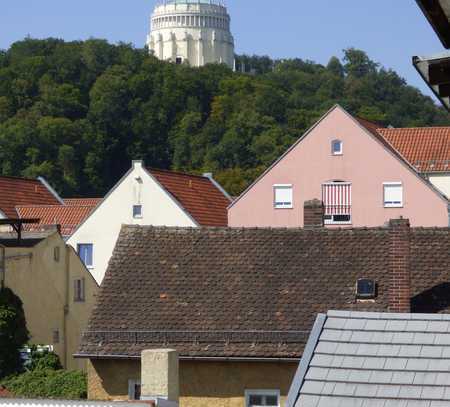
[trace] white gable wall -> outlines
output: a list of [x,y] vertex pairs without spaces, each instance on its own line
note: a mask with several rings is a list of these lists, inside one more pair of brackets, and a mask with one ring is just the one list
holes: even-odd
[[443,173],[441,174],[437,173],[433,173],[428,176],[430,182],[445,195],[450,199],[450,173]]
[[[133,168],[110,192],[96,209],[77,229],[67,242],[77,251],[77,244],[93,244],[93,266],[90,270],[99,285],[102,281],[107,268],[108,262],[112,254],[122,224],[129,224],[163,226],[196,227],[195,222],[191,218],[143,167],[141,162],[133,162]],[[133,205],[142,205],[142,219],[133,219]],[[138,182],[137,178],[143,181]]]

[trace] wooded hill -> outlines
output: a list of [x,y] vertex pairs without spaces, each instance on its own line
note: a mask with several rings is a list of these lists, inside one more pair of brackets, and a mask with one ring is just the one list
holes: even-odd
[[299,59],[274,61],[267,57],[240,56],[237,63],[251,73],[234,73],[224,66],[211,65],[198,69],[161,62],[149,55],[146,49],[136,49],[127,44],[112,45],[103,40],[92,39],[84,42],[65,42],[57,39],[37,40],[29,38],[14,44],[7,51],[0,51],[0,174],[33,177],[41,174],[65,196],[101,196],[130,168],[132,159],[144,159],[147,166],[195,172],[212,172],[231,194],[238,194],[275,159],[280,155],[316,120],[335,103],[339,103],[352,113],[386,125],[405,126],[449,125],[448,114],[391,70],[381,67],[360,50],[348,49],[342,61],[332,56],[327,66]]

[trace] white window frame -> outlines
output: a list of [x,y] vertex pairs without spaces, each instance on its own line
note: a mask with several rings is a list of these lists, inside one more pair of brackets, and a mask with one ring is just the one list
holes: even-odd
[[248,389],[250,390],[245,390],[245,407],[250,407],[250,396],[276,396],[278,401],[277,407],[280,407],[280,390],[276,389],[271,390],[263,389]]
[[[132,214],[134,219],[142,219],[143,217],[143,205],[141,204],[134,204],[132,208]],[[140,213],[141,214],[135,215],[134,209],[138,207],[140,207],[141,210]]]
[[[291,184],[276,184],[274,185],[273,186],[273,205],[275,209],[293,209],[294,205],[293,189],[293,185]],[[278,189],[290,189],[291,191],[291,202],[290,204],[282,205],[278,205],[276,201],[277,188]]]
[[[383,185],[383,206],[386,208],[403,208],[404,204],[404,193],[403,184],[404,183],[396,181],[398,182],[384,182]],[[400,187],[401,189],[401,202],[399,203],[386,202],[386,188],[389,187]]]
[[[339,156],[343,155],[343,141],[339,139],[333,139],[331,143],[331,152],[333,156]],[[339,151],[335,151],[334,148],[335,143],[339,143],[340,149]]]
[[136,398],[135,387],[137,385],[141,386],[141,381],[139,380],[133,379],[129,379],[128,382],[128,396],[129,400],[140,400]]
[[[93,269],[94,267],[94,244],[92,243],[77,243],[77,253],[80,258],[80,259],[85,266],[85,267],[89,269]],[[92,264],[89,265],[84,263],[83,259],[81,259],[80,254],[79,247],[82,246],[86,246],[89,245],[92,247]]]

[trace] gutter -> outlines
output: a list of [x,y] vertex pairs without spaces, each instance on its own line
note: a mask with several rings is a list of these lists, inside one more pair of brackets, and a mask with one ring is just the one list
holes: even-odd
[[[180,356],[178,360],[185,361],[195,361],[214,362],[218,361],[227,362],[273,362],[294,363],[298,363],[301,359],[297,357],[293,358],[281,358],[241,357],[207,357],[185,356]],[[110,359],[133,360],[140,360],[141,356],[113,355],[104,355],[104,356],[96,354],[78,354],[73,355],[74,358],[83,359],[93,359],[106,360]]]

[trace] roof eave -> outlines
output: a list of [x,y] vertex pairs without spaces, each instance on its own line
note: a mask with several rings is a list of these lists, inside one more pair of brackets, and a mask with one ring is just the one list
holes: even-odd
[[439,38],[444,47],[448,49],[450,48],[450,24],[447,16],[442,8],[439,0],[431,0],[427,1],[421,0],[415,0],[427,19]]
[[450,54],[447,54],[445,57],[444,54],[441,54],[437,56],[426,57],[414,56],[412,59],[413,65],[419,74],[430,89],[446,110],[450,112],[450,97],[442,97],[439,92],[439,85],[432,85],[429,78],[428,71],[431,62],[439,63],[439,61],[446,61],[450,63]]

